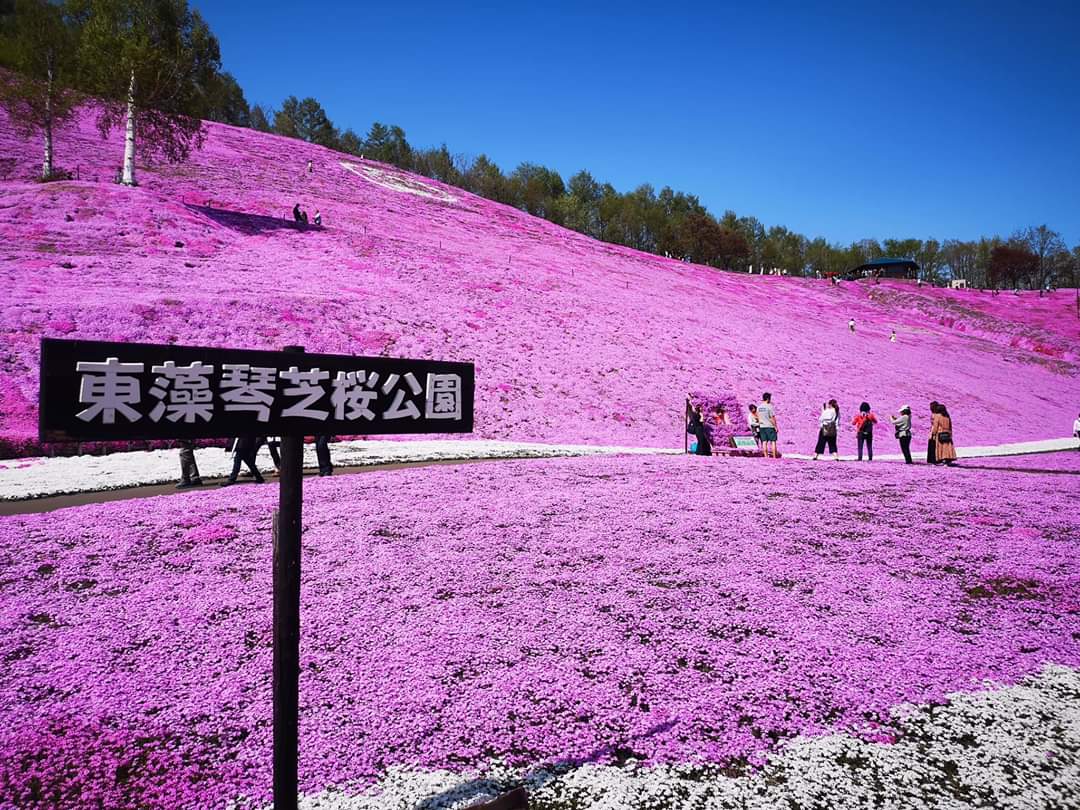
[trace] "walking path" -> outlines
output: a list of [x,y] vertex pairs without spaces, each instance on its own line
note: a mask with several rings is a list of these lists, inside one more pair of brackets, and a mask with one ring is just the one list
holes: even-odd
[[[41,457],[0,461],[0,502],[22,501],[83,493],[117,492],[116,498],[161,494],[170,490],[160,485],[175,483],[179,476],[178,452],[174,449],[115,453],[110,455],[49,458]],[[566,445],[480,440],[426,440],[422,441],[350,441],[335,443],[332,447],[334,463],[340,470],[462,461],[564,457],[593,455],[656,454],[679,455],[682,449],[615,446]],[[1076,450],[1077,439],[1061,438],[957,449],[960,460]],[[204,479],[224,478],[231,470],[231,455],[218,448],[203,448],[196,451],[198,466]],[[305,468],[317,467],[313,444],[305,447]],[[895,462],[904,460],[899,453],[883,453],[875,455],[875,461]],[[259,458],[259,468],[269,473],[272,469],[267,451],[262,449]],[[785,453],[784,459],[810,460],[811,454]],[[925,460],[924,451],[912,453],[915,459]],[[842,455],[841,461],[855,461],[855,455]],[[82,501],[74,497],[70,506]],[[137,494],[132,488],[145,488]]]
[[[177,449],[115,453],[108,455],[49,458],[41,457],[0,461],[0,501],[25,500],[64,494],[104,491],[170,483],[179,481],[179,458]],[[481,440],[363,441],[336,442],[331,446],[335,467],[364,467],[411,463],[498,459],[514,459],[623,454],[681,454],[681,449],[578,445],[561,445]],[[196,451],[197,464],[203,479],[224,478],[232,469],[232,456],[219,448],[202,448]],[[268,451],[263,447],[258,456],[260,471],[273,471]],[[313,445],[305,445],[304,467],[317,467]]]
[[[958,459],[964,459],[1021,455],[1072,450],[1077,449],[1077,439],[1071,438],[1051,439],[971,447],[957,447]],[[921,449],[913,440],[912,449],[913,460],[926,461],[926,441],[921,442]],[[874,461],[904,461],[902,453],[875,453]],[[812,454],[784,453],[784,458],[806,460],[813,459]],[[858,456],[851,454],[838,457],[843,461],[856,461]],[[887,440],[890,446],[897,446],[890,436]],[[822,459],[829,458],[823,455]]]

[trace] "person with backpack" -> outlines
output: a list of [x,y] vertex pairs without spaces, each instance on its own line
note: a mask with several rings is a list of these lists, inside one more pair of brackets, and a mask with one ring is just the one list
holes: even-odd
[[953,466],[957,458],[957,455],[953,441],[952,426],[951,418],[945,405],[941,403],[935,403],[937,407],[932,420],[930,438],[934,446],[934,456],[936,464],[941,465]]
[[899,415],[891,415],[890,420],[894,427],[895,431],[895,435],[899,442],[906,464],[911,464],[913,463],[910,451],[910,447],[912,436],[912,427],[911,410],[909,406],[905,405],[900,408]]
[[869,404],[865,401],[860,404],[859,412],[853,420],[857,435],[858,461],[862,461],[864,446],[867,452],[867,461],[873,461],[873,428],[877,421],[877,417],[872,411]]
[[823,404],[821,413],[819,417],[819,434],[813,460],[817,460],[827,447],[831,456],[835,460],[839,460],[837,445],[838,426],[840,415],[839,405],[834,398]]

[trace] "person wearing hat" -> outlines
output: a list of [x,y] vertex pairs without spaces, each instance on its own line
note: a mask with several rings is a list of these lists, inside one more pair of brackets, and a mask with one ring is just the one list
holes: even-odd
[[909,405],[904,405],[900,407],[899,416],[894,414],[890,418],[895,430],[895,434],[898,440],[905,459],[905,463],[909,464],[913,463],[910,450],[910,446],[912,437],[911,410]]

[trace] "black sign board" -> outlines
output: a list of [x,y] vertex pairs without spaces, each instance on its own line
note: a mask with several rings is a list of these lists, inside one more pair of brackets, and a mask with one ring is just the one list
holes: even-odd
[[474,366],[469,363],[144,344],[43,339],[41,344],[40,415],[39,434],[42,441],[185,439],[261,435],[466,433],[473,430]]
[[214,438],[250,435],[282,436],[279,507],[274,517],[273,562],[273,708],[274,748],[273,789],[275,810],[297,810],[301,535],[302,517],[303,436],[325,434],[470,433],[473,427],[474,367],[470,363],[310,354],[295,346],[281,352],[233,350],[165,345],[42,339],[38,435],[44,441]]

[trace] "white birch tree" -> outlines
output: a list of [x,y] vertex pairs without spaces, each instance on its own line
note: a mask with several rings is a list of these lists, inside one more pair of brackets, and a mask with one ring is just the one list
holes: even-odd
[[84,24],[79,51],[82,84],[104,100],[97,121],[103,137],[122,124],[125,132],[121,183],[136,186],[135,155],[160,155],[172,163],[186,160],[192,148],[201,148],[205,129],[200,117],[210,110],[210,90],[220,67],[219,44],[198,12],[189,9],[186,0],[74,0]]
[[62,8],[44,0],[17,0],[12,13],[5,18],[0,33],[0,49],[4,57],[4,64],[15,72],[0,77],[0,106],[5,109],[13,125],[28,135],[41,134],[43,141],[42,180],[55,179],[58,174],[54,164],[54,131],[74,114],[80,100],[71,83],[74,76],[74,58],[77,32]]

